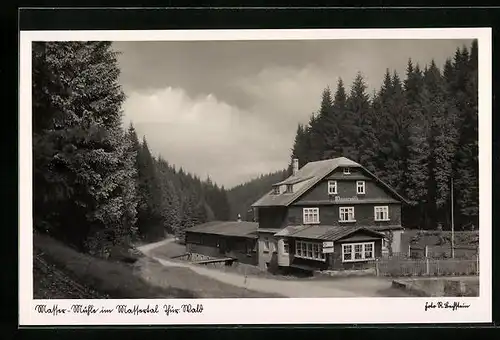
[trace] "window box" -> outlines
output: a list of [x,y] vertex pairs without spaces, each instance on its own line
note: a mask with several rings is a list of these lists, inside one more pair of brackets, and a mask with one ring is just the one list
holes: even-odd
[[365,242],[363,243],[350,243],[342,244],[342,262],[359,262],[373,260],[375,259],[375,242]]
[[319,208],[303,208],[303,223],[306,224],[319,224]]

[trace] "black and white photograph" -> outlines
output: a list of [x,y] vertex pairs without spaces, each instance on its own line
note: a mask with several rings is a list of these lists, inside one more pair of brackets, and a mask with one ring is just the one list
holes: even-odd
[[[217,39],[217,33],[173,35],[176,39],[149,39],[146,31],[116,37],[95,32],[72,39],[68,32],[30,36],[20,61],[28,63],[21,77],[21,93],[29,97],[24,109],[29,137],[24,143],[30,162],[20,167],[31,179],[27,184],[32,218],[20,228],[26,266],[20,266],[30,305],[29,319],[80,314],[103,320],[101,313],[139,315],[145,323],[155,313],[170,317],[204,318],[217,303],[254,307],[263,298],[270,311],[245,311],[259,320],[269,318],[276,302],[277,314],[290,313],[308,298],[318,302],[319,314],[329,300],[352,310],[369,306],[379,319],[385,305],[408,303],[430,319],[479,316],[481,298],[489,299],[491,270],[491,246],[483,246],[491,236],[490,211],[489,196],[481,186],[488,181],[490,156],[481,139],[489,136],[480,126],[491,127],[491,107],[480,102],[480,89],[492,92],[482,73],[490,62],[488,36],[479,30],[457,34],[445,29],[433,33],[373,34],[335,38],[336,29],[316,40],[312,29],[304,36],[283,32],[283,39],[259,37],[258,32]],[[453,309],[449,314],[434,312],[443,308]],[[322,322],[334,322],[323,311]],[[306,318],[304,311],[295,320]]]

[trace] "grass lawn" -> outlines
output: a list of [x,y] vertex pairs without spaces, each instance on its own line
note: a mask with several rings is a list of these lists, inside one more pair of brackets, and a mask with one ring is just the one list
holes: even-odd
[[[417,249],[423,249],[427,245],[430,252],[430,257],[441,257],[446,254],[447,258],[451,256],[451,231],[424,231],[423,233],[416,230],[405,230],[402,236],[401,249],[404,253],[408,250],[408,244]],[[477,244],[479,235],[478,231],[457,231],[455,234],[455,257],[460,258],[467,258],[472,259],[475,257]],[[441,238],[444,242],[441,244]]]
[[34,284],[34,299],[104,299],[109,297],[77,282],[70,277],[65,273],[52,264],[48,263],[42,256],[36,256],[34,262],[33,272]]
[[117,299],[152,298],[205,298],[280,297],[275,295],[251,291],[238,287],[222,283],[198,274],[186,268],[166,268],[157,262],[146,257],[142,257],[134,264],[100,259],[81,253],[48,236],[34,234],[34,298],[48,299],[109,298]]

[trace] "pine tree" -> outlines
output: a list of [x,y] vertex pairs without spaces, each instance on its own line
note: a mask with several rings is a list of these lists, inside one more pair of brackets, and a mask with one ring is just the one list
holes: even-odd
[[332,106],[331,113],[324,121],[324,125],[326,133],[325,140],[325,149],[322,158],[325,159],[329,159],[343,156],[342,140],[346,138],[343,135],[344,131],[343,129],[344,119],[346,115],[346,109],[347,95],[341,78],[339,78]]
[[389,69],[386,69],[385,75],[380,89],[373,100],[372,109],[377,118],[376,130],[378,137],[378,153],[374,163],[376,169],[375,174],[383,180],[388,181],[390,176],[386,168],[386,160],[392,157],[392,144],[393,133],[392,122],[390,113],[391,103],[391,95],[393,91],[392,77]]
[[34,44],[33,57],[33,111],[34,121],[35,207],[35,226],[50,230],[56,236],[94,254],[107,256],[113,244],[127,243],[130,235],[134,233],[135,210],[133,178],[134,172],[131,162],[133,155],[127,142],[123,143],[124,133],[121,127],[121,105],[125,97],[118,83],[119,70],[117,64],[117,53],[112,50],[110,42],[49,42]]
[[[146,138],[143,136],[142,144],[139,145],[136,160],[136,166],[138,171],[137,182],[137,187],[139,203],[138,210],[138,226],[140,234],[147,239],[157,239],[163,236],[164,232],[161,213],[162,197],[161,186],[156,167],[156,161],[151,154]],[[134,140],[133,145],[137,144]]]
[[[415,207],[420,204],[419,208],[424,208],[423,203],[425,203],[427,198],[427,190],[429,179],[429,171],[428,164],[430,155],[429,142],[430,127],[422,108],[423,103],[428,100],[429,94],[427,89],[424,89],[423,76],[418,65],[414,68],[411,60],[408,61],[407,71],[405,83],[406,110],[409,118],[409,123],[407,131],[407,148],[408,152],[407,169],[405,179],[405,194],[411,205]],[[422,209],[417,209],[411,219],[418,224],[423,212]]]
[[[458,131],[457,129],[458,119],[453,96],[448,93],[446,89],[446,84],[434,63],[432,63],[429,69],[429,81],[433,95],[431,97],[433,114],[431,124],[432,130],[432,138],[433,176],[436,188],[435,197],[435,203],[438,214],[444,215],[446,220],[448,215],[450,199],[450,185],[453,174],[453,162],[458,142]],[[437,218],[442,222],[443,218]]]
[[459,94],[456,98],[460,115],[459,146],[455,160],[457,169],[456,174],[456,184],[457,202],[460,213],[464,216],[467,223],[478,224],[478,197],[479,191],[478,174],[479,170],[478,161],[478,80],[478,68],[477,41],[473,41],[470,54],[465,47],[461,51],[457,51],[454,64],[455,80],[454,85]]
[[404,110],[405,104],[405,100],[402,83],[397,72],[394,72],[391,81],[391,91],[389,95],[389,99],[385,106],[387,113],[386,127],[387,131],[385,135],[384,146],[388,152],[385,164],[385,178],[388,183],[399,192],[403,192],[404,184],[403,180],[406,167],[405,161],[407,152],[405,148],[405,134],[407,130],[408,119]]
[[293,159],[299,159],[299,167],[303,166],[307,160],[307,155],[308,151],[307,146],[307,140],[306,129],[303,125],[299,123],[298,125],[296,134],[292,151],[291,160],[288,167],[288,176],[292,175],[292,163]]
[[344,139],[342,142],[344,149],[344,155],[349,158],[359,162],[360,156],[360,147],[361,149],[360,139],[362,126],[365,126],[365,118],[371,111],[369,98],[366,92],[367,87],[361,73],[358,73],[351,87],[350,94],[346,102],[346,114],[343,121]]
[[322,97],[320,108],[317,114],[315,119],[311,122],[310,131],[310,138],[311,148],[309,151],[310,155],[310,159],[314,160],[314,161],[322,159],[326,148],[326,142],[328,133],[331,132],[326,129],[327,127],[325,123],[326,121],[330,121],[333,114],[333,100],[329,86],[323,90]]

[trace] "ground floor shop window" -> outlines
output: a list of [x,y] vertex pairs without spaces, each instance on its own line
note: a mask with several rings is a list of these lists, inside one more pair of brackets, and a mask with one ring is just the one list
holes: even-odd
[[322,245],[321,243],[302,241],[296,241],[295,246],[295,256],[302,258],[316,260],[325,261],[325,255],[323,252]]
[[342,261],[345,262],[366,261],[375,259],[374,252],[374,242],[367,242],[365,243],[350,243],[342,245]]

